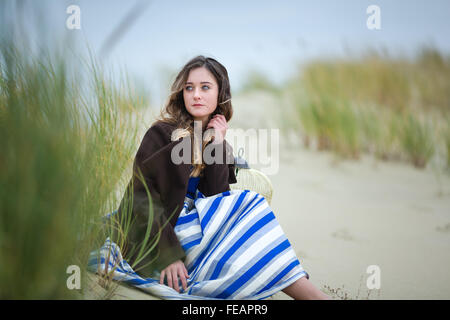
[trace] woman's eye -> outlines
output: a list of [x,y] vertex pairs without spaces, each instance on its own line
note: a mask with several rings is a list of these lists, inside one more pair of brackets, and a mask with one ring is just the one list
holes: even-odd
[[[211,88],[207,85],[203,85],[202,88],[203,90],[207,90]],[[187,91],[191,91],[193,89],[192,86],[186,86],[185,88]]]

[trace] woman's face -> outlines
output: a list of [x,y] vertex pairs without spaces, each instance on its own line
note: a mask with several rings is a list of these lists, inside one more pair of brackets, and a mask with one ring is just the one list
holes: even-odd
[[210,71],[204,67],[200,67],[191,70],[183,90],[183,96],[185,105],[188,112],[193,116],[194,120],[201,120],[204,129],[209,119],[209,116],[214,112],[217,106],[219,88],[216,79]]

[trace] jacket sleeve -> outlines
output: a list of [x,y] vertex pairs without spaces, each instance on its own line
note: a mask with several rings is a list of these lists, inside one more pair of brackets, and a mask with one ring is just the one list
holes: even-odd
[[[177,213],[182,209],[173,206],[170,197],[174,190],[184,193],[185,183],[189,177],[189,165],[185,164],[176,165],[171,160],[171,152],[173,148],[179,141],[170,141],[170,132],[163,126],[154,125],[146,133],[136,154],[133,166],[132,188],[128,188],[133,191],[133,205],[132,214],[136,221],[131,227],[127,238],[129,246],[135,246],[142,242],[147,231],[147,226],[151,222],[150,239],[155,239],[159,231],[161,236],[155,248],[148,257],[144,258],[137,266],[135,270],[146,276],[150,276],[153,270],[161,270],[175,261],[185,259],[185,254],[174,231],[174,227],[177,220]],[[153,210],[149,210],[150,201],[145,186],[150,193]],[[136,256],[131,257],[132,261]]]

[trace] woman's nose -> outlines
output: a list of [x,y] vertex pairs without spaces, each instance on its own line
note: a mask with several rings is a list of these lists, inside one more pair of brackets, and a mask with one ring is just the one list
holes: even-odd
[[197,87],[194,91],[194,99],[200,99],[200,92],[198,88]]

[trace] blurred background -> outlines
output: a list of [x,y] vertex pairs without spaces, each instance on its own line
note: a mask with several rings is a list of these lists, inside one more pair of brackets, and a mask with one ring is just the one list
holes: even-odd
[[[76,290],[67,290],[67,265],[86,265],[89,251],[97,245],[91,232],[92,221],[116,208],[130,176],[134,155],[144,134],[164,105],[176,74],[188,60],[199,54],[215,58],[227,68],[232,88],[234,115],[229,125],[233,129],[280,129],[279,153],[274,155],[280,170],[269,176],[274,186],[272,207],[313,282],[336,299],[422,299],[450,297],[450,275],[445,267],[450,261],[450,44],[450,3],[446,1],[363,0],[194,2],[149,0],[123,2],[112,0],[34,1],[4,0],[0,6],[1,44],[0,67],[0,146],[4,151],[0,156],[0,262],[0,298],[73,298]],[[381,288],[372,290],[366,284],[369,265],[378,265],[381,271]],[[249,146],[230,141],[235,151]],[[264,166],[256,161],[252,166],[259,169]],[[368,10],[374,4],[379,11]]]

